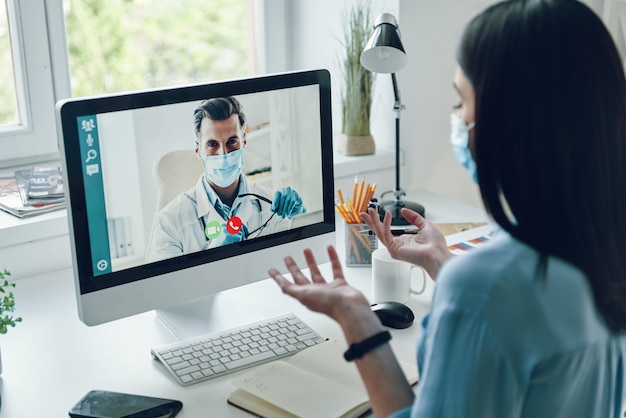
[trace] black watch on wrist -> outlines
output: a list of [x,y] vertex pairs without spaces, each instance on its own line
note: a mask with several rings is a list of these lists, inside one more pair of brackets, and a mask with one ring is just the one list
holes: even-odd
[[358,343],[354,343],[350,345],[348,349],[344,354],[344,359],[349,362],[360,358],[370,351],[387,342],[391,339],[391,334],[387,331],[382,331]]

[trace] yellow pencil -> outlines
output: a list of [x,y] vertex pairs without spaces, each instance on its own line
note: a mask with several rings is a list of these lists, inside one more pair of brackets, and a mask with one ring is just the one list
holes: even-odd
[[361,223],[360,217],[356,211],[356,210],[349,199],[348,199],[346,203],[347,203],[349,210],[352,214],[355,221],[355,223]]
[[374,193],[376,189],[376,183],[374,183],[369,189],[366,198],[365,202],[362,208],[362,212],[366,211],[369,204],[369,203],[373,197]]
[[355,201],[354,202],[354,207],[357,213],[360,213],[359,209],[361,208],[362,202],[364,199],[363,193],[364,189],[364,180],[362,180],[359,185],[357,193],[357,197]]
[[373,186],[368,183],[367,187],[364,194],[365,195],[363,201],[361,205],[361,211],[359,212],[364,212],[366,211],[370,201],[373,196],[372,186],[373,188]]
[[346,223],[352,223],[351,216],[351,214],[347,211],[345,207],[345,202],[344,205],[342,205],[338,206],[338,209],[342,215],[345,219]]
[[343,213],[346,217],[348,219],[348,223],[355,223],[355,221],[351,211],[348,208],[347,202],[342,208],[341,207]]
[[335,205],[336,210],[340,215],[343,219],[345,223],[350,223],[349,219],[347,218],[342,209],[342,208],[337,205]]
[[344,203],[344,200],[343,195],[341,189],[338,189],[337,192],[339,198],[339,202],[342,207],[343,207]]

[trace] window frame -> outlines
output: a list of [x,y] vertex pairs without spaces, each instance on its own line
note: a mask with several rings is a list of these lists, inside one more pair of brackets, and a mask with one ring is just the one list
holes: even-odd
[[[46,0],[20,0],[6,2],[10,27],[14,69],[20,121],[18,124],[4,126],[0,131],[0,167],[4,167],[59,158],[58,147],[56,139],[56,126],[54,114],[54,107],[56,100],[52,72],[49,46],[46,6]],[[61,4],[61,0],[47,1],[52,7],[55,2]]]

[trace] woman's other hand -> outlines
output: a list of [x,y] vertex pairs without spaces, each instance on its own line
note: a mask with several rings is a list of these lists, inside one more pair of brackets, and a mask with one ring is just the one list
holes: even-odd
[[392,217],[390,212],[386,212],[382,223],[375,209],[369,207],[367,212],[359,214],[362,219],[376,235],[381,243],[386,247],[393,258],[423,267],[431,278],[435,279],[441,267],[448,259],[452,257],[443,234],[432,224],[416,212],[406,208],[401,208],[401,213],[408,222],[418,228],[419,232],[415,234],[406,234],[394,236],[391,231],[391,225]]

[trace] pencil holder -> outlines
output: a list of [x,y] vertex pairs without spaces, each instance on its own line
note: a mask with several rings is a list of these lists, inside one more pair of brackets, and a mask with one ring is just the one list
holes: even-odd
[[369,227],[365,224],[349,224],[345,224],[345,265],[349,267],[367,267],[372,265],[372,253],[377,247],[377,237],[372,233],[370,233]]

